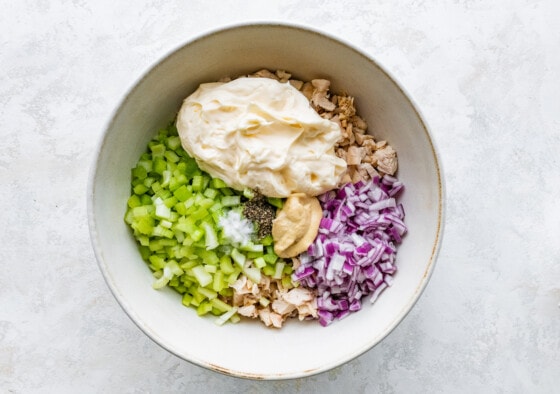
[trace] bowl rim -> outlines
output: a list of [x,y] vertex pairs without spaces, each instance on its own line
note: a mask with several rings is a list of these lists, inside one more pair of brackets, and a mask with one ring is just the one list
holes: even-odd
[[[96,261],[105,282],[119,305],[132,322],[149,338],[163,349],[181,359],[209,370],[238,378],[258,380],[286,380],[312,376],[345,364],[362,355],[384,340],[407,316],[421,297],[433,273],[443,239],[446,211],[446,190],[441,158],[440,154],[426,121],[413,97],[383,65],[359,48],[342,38],[312,26],[292,22],[264,21],[248,21],[221,25],[192,35],[180,44],[167,51],[151,63],[146,70],[128,86],[111,113],[98,140],[92,161],[90,165],[87,189],[87,210],[90,241],[93,248]],[[109,131],[122,107],[139,86],[157,67],[180,51],[194,43],[231,30],[260,27],[276,27],[297,30],[318,35],[326,39],[345,46],[378,68],[406,98],[419,119],[430,146],[436,169],[438,185],[438,202],[437,209],[438,215],[436,237],[433,243],[430,258],[421,280],[407,304],[377,339],[365,344],[360,351],[330,361],[319,368],[284,374],[257,374],[245,371],[227,369],[200,359],[189,358],[176,352],[154,333],[144,326],[137,314],[129,307],[110,277],[97,236],[97,227],[94,210],[95,183],[100,155],[107,140]]]

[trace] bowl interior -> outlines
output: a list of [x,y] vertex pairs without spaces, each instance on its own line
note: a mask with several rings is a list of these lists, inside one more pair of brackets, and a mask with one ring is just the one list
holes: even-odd
[[[293,378],[321,372],[347,361],[366,351],[387,335],[406,314],[419,296],[430,275],[438,248],[442,225],[443,191],[437,156],[423,121],[400,87],[374,62],[351,47],[324,35],[301,28],[281,25],[247,25],[218,31],[199,38],[173,52],[148,72],[129,93],[116,112],[104,135],[90,183],[89,210],[92,241],[101,269],[114,295],[135,323],[157,343],[180,357],[205,367],[238,376],[254,378]],[[387,139],[399,154],[399,176],[407,188],[402,196],[409,232],[399,249],[397,259],[398,269],[393,286],[385,291],[374,305],[364,302],[363,310],[325,328],[314,322],[289,321],[281,330],[267,329],[258,322],[244,322],[217,327],[211,318],[199,318],[193,309],[183,307],[179,295],[168,289],[157,291],[151,289],[153,277],[139,255],[135,242],[122,218],[130,191],[130,171],[156,131],[174,118],[184,98],[194,91],[199,84],[254,71],[262,68],[287,70],[300,79],[325,78],[331,80],[333,92],[344,90],[354,96],[359,114],[367,120],[370,132],[378,139]]]

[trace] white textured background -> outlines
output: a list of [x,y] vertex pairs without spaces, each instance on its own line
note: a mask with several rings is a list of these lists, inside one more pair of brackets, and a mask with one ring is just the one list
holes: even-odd
[[[100,392],[117,393],[140,392],[325,392],[390,393],[453,392],[560,393],[560,163],[560,3],[556,1],[500,0],[332,1],[172,1],[0,0],[0,392]],[[384,342],[354,361],[326,373],[306,379],[278,382],[255,382],[226,377],[183,362],[156,346],[126,317],[104,283],[89,242],[86,213],[87,178],[94,150],[111,112],[125,92],[152,63],[194,35],[237,21],[296,21],[328,32],[351,42],[378,60],[404,85],[423,111],[441,155],[447,187],[447,218],[440,258],[430,284],[414,310]]]

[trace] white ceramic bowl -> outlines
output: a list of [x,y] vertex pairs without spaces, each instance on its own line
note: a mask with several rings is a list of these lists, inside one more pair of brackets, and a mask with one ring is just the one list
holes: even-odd
[[[252,24],[232,27],[206,34],[184,45],[156,63],[129,91],[114,113],[99,145],[89,184],[88,209],[91,239],[100,268],[112,292],[124,310],[143,332],[161,346],[179,357],[204,367],[235,376],[258,379],[284,379],[312,375],[340,365],[367,351],[389,334],[414,305],[427,283],[433,268],[442,235],[444,200],[443,182],[440,164],[426,125],[417,109],[398,84],[374,61],[348,44],[323,34],[302,27],[274,24]],[[254,71],[262,68],[287,70],[300,79],[326,78],[332,81],[333,92],[344,90],[354,96],[359,114],[369,122],[369,131],[379,139],[387,139],[399,154],[399,176],[407,187],[402,197],[409,231],[398,251],[398,269],[393,286],[385,291],[373,306],[366,301],[362,310],[325,328],[314,322],[289,321],[282,329],[267,329],[261,323],[244,321],[219,327],[209,318],[198,317],[193,309],[182,307],[180,296],[170,289],[152,290],[153,277],[140,256],[133,238],[123,219],[130,188],[130,171],[156,131],[174,118],[184,98],[194,91],[199,84]]]

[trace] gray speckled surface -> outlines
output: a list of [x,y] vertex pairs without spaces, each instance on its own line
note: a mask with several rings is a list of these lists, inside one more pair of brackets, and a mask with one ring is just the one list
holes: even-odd
[[[345,1],[299,2],[294,0],[230,2],[222,1],[2,1],[0,5],[0,178],[1,234],[0,263],[0,392],[202,392],[374,392],[395,393],[428,392],[556,392],[560,389],[560,168],[560,54],[559,3],[554,1],[504,0],[490,2],[477,0],[431,1]],[[220,375],[179,360],[154,344],[126,317],[104,283],[90,247],[86,216],[86,185],[95,147],[110,113],[125,92],[153,61],[200,32],[237,22],[258,20],[291,21],[322,29],[351,42],[377,59],[404,85],[424,113],[440,151],[447,185],[447,217],[443,244],[436,270],[421,300],[399,327],[377,347],[344,366],[311,378],[277,382],[253,382]]]

